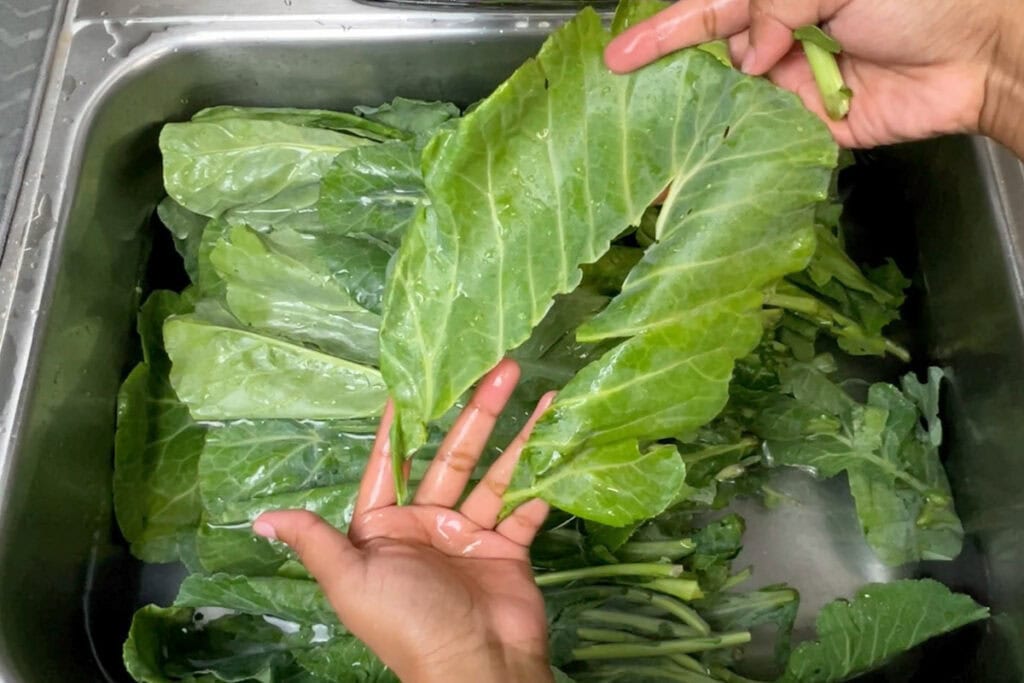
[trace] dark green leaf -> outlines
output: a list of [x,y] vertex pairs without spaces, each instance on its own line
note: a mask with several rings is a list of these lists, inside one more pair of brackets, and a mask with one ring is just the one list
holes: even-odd
[[174,606],[191,608],[213,607],[222,608],[238,613],[258,616],[266,615],[301,624],[321,624],[331,627],[333,634],[343,630],[333,609],[327,601],[317,583],[313,581],[275,577],[251,577],[220,574],[205,576],[194,574],[182,581]]
[[176,249],[183,259],[185,270],[194,284],[199,281],[199,251],[204,229],[211,219],[188,210],[168,196],[157,206],[157,213],[160,220],[168,229],[172,235]]
[[781,683],[826,683],[841,681],[881,666],[894,656],[931,638],[988,617],[988,610],[980,606],[967,596],[953,593],[939,582],[924,580],[906,580],[865,586],[851,602],[841,600],[828,604],[817,618],[818,641],[801,644],[793,653]]
[[169,362],[163,348],[161,325],[166,316],[190,310],[191,304],[188,298],[166,291],[157,291],[152,294],[140,311],[138,324],[145,360],[134,369],[122,385],[118,399],[117,431],[115,441],[114,502],[118,523],[135,556],[150,562],[170,562],[193,555],[194,535],[201,513],[197,476],[197,465],[204,441],[204,429],[193,422],[185,405],[179,402],[168,379]]

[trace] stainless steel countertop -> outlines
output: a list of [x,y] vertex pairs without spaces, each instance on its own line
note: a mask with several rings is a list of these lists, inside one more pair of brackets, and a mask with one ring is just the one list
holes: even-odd
[[0,216],[3,215],[14,171],[25,137],[25,130],[33,94],[45,56],[48,37],[58,0],[0,0]]

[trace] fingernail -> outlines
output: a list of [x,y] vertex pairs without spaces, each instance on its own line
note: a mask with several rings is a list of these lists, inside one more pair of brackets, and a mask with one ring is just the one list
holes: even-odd
[[252,526],[252,531],[257,535],[272,540],[277,540],[277,536],[276,531],[273,526],[266,522],[262,521],[255,521]]
[[741,72],[748,74],[752,74],[754,66],[756,62],[756,50],[751,46],[747,51],[741,65]]

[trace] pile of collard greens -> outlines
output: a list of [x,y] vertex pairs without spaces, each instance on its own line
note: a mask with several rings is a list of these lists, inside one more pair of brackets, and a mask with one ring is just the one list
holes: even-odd
[[[753,629],[773,624],[778,681],[839,681],[874,668],[920,642],[986,616],[988,611],[930,579],[871,585],[821,611],[816,640],[789,647],[799,594],[788,585],[742,590],[749,571],[733,572],[745,522],[725,509],[736,495],[758,495],[776,468],[798,467],[824,478],[845,474],[868,545],[889,566],[958,556],[963,534],[939,457],[942,430],[937,407],[942,370],[906,375],[896,384],[840,381],[836,362],[844,355],[909,357],[883,333],[898,314],[907,282],[892,262],[863,271],[844,252],[836,181],[840,156],[825,127],[790,94],[721,62],[713,45],[682,51],[626,77],[603,67],[602,52],[611,35],[588,9],[550,36],[538,55],[471,109],[404,99],[347,112],[216,107],[162,129],[166,198],[159,207],[192,284],[182,292],[153,291],[137,317],[143,359],[125,381],[119,396],[115,483],[116,516],[134,555],[149,563],[182,562],[190,572],[172,606],[139,609],[124,649],[126,667],[138,681],[379,681],[395,677],[339,623],[313,581],[286,548],[251,535],[250,522],[263,510],[305,507],[344,529],[387,394],[396,400],[398,457],[412,457],[411,487],[476,380],[507,354],[520,361],[524,378],[492,442],[491,456],[516,433],[544,391],[560,392],[532,435],[507,496],[508,507],[539,496],[557,508],[532,550],[538,581],[545,593],[557,676],[579,681],[744,681],[736,669]],[[624,3],[612,25],[614,33],[661,7],[646,1]]]

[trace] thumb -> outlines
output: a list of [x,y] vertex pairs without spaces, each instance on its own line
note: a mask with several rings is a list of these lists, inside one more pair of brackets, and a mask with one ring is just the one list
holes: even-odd
[[319,584],[330,602],[337,609],[340,599],[353,588],[353,581],[363,574],[355,570],[362,561],[362,554],[352,543],[347,535],[332,526],[317,514],[304,510],[265,512],[254,521],[252,528],[255,534],[273,540],[279,540],[295,551],[302,563]]

